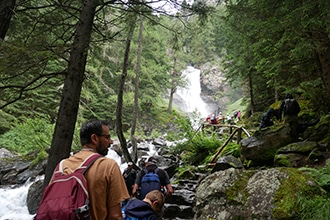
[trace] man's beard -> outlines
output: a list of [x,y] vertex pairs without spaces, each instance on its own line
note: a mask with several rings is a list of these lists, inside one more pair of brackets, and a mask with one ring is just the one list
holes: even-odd
[[106,156],[107,155],[109,150],[108,151],[109,147],[109,146],[103,150],[101,150],[102,148],[103,147],[99,144],[97,147],[97,153],[102,154],[100,155]]

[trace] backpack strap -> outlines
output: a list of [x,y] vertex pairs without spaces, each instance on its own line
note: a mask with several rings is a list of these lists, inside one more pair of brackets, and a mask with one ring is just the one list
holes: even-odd
[[[100,157],[102,157],[103,156],[97,153],[94,153],[85,159],[79,167],[75,170],[71,170],[71,168],[67,167],[66,168],[66,169],[70,169],[71,173],[78,172],[85,174],[85,173],[90,166]],[[55,169],[54,174],[58,175],[59,174],[64,174],[63,167],[63,163],[65,160],[66,159],[62,159],[57,165]]]
[[87,158],[85,160],[74,172],[80,172],[84,175],[91,165],[100,157],[101,157],[103,156],[97,153],[95,153],[91,155]]
[[149,170],[146,168],[143,169],[145,175],[146,174],[151,172],[157,174],[159,169],[157,166],[155,169],[151,170]]

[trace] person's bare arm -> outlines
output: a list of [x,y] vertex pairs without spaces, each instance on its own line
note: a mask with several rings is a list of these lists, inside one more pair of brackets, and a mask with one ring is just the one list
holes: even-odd
[[135,184],[133,185],[132,194],[136,197],[137,196],[137,192],[139,185]]
[[110,208],[109,211],[108,220],[122,220],[123,218],[122,219],[121,205],[119,202],[118,204]]
[[166,187],[167,192],[166,193],[167,198],[168,197],[172,195],[174,191],[171,185],[172,184],[167,184]]

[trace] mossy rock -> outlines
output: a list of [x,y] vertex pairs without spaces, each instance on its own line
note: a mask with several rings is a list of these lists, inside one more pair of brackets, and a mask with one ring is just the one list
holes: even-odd
[[317,184],[315,180],[301,171],[297,169],[293,168],[280,168],[281,172],[287,172],[287,177],[281,181],[281,185],[276,193],[274,197],[274,201],[275,207],[272,211],[275,219],[298,219],[300,211],[301,213],[301,208],[298,201],[303,197],[306,198],[312,198],[316,196],[325,195],[325,191]]
[[306,161],[307,157],[303,155],[299,154],[291,153],[287,154],[279,154],[275,156],[274,161],[274,165],[276,166],[293,167],[300,167],[305,164],[306,164]]

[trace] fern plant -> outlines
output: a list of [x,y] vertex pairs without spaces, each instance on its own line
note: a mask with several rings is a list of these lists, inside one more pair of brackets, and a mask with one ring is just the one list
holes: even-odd
[[44,152],[46,149],[50,147],[51,142],[54,128],[54,124],[50,123],[50,118],[36,118],[32,119],[27,117],[23,122],[15,122],[15,128],[10,130],[4,134],[0,135],[0,147],[7,149],[12,152],[19,155],[24,156],[31,154],[31,152],[36,152],[39,154],[45,155]]

